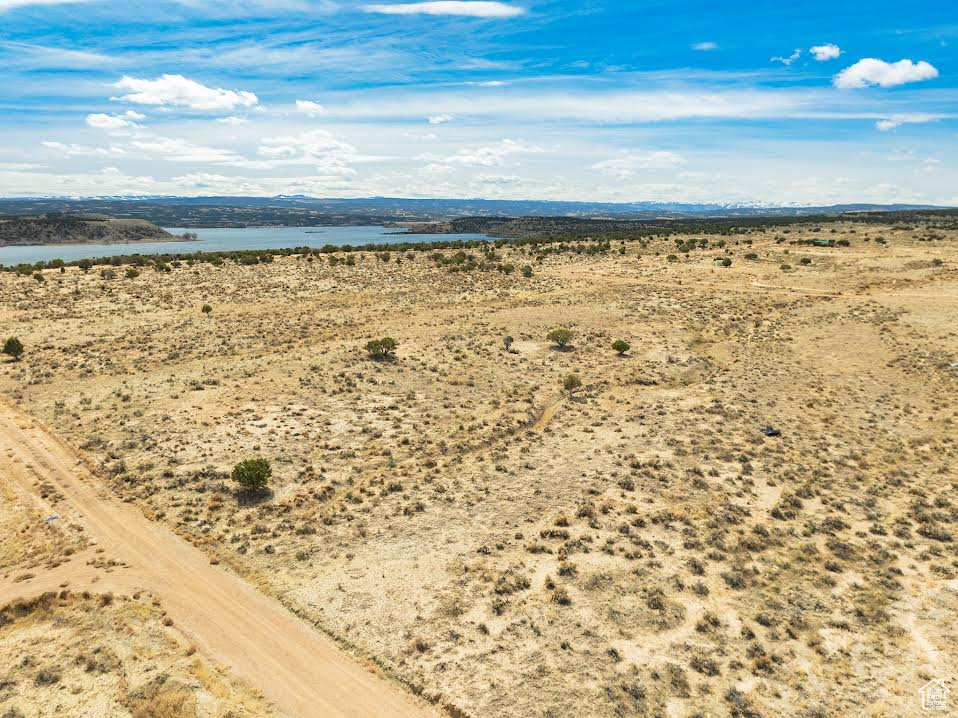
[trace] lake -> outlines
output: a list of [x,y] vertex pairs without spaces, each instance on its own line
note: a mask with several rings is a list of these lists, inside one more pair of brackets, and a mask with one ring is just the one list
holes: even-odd
[[105,244],[18,246],[0,247],[0,263],[7,266],[59,259],[70,262],[86,258],[99,258],[120,255],[207,252],[258,249],[281,249],[305,246],[312,247],[378,244],[384,245],[411,242],[454,241],[481,241],[489,238],[482,234],[459,234],[423,235],[395,234],[399,229],[376,226],[351,226],[347,227],[267,227],[198,229],[166,228],[171,234],[180,235],[188,231],[198,234],[198,241],[125,243]]

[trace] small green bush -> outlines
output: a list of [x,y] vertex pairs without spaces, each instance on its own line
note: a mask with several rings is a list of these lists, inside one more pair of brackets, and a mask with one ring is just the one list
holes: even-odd
[[548,333],[546,338],[553,343],[559,348],[565,348],[571,341],[574,337],[574,333],[570,330],[566,328],[559,327],[552,330]]
[[209,304],[204,304],[201,309],[202,313],[207,314],[208,314],[212,313],[213,309],[211,305]]
[[563,388],[565,391],[570,393],[582,386],[582,382],[578,375],[571,374],[565,378],[563,382]]
[[533,276],[533,268],[529,265],[523,265],[521,272],[525,278],[529,278]]
[[630,344],[624,340],[620,339],[613,342],[612,347],[619,355],[623,355],[630,350]]
[[248,491],[259,491],[265,488],[272,474],[272,470],[271,466],[267,460],[260,458],[255,458],[246,460],[237,464],[234,468],[231,475],[232,480]]

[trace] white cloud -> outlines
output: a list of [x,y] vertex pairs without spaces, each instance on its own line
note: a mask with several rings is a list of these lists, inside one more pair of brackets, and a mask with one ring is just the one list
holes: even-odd
[[139,128],[137,122],[146,118],[145,115],[132,111],[128,111],[122,115],[112,115],[100,113],[91,114],[86,117],[86,122],[89,126],[97,129],[112,130],[117,130],[127,128]]
[[0,172],[11,172],[27,170],[45,169],[46,165],[31,163],[18,163],[0,162]]
[[881,131],[888,131],[896,128],[904,124],[916,124],[933,122],[942,118],[938,116],[924,113],[906,113],[904,114],[894,114],[887,118],[881,119],[876,122],[876,128]]
[[203,146],[178,138],[172,138],[144,133],[134,138],[128,143],[120,145],[120,149],[139,156],[173,162],[220,163],[226,163],[242,159],[239,155],[230,150]]
[[[285,6],[289,8],[302,9],[306,7],[305,3],[294,0],[174,0],[185,6],[195,6],[204,7],[211,12],[228,8],[230,12],[241,12],[256,7],[272,7]],[[82,3],[99,2],[106,4],[106,0],[0,0],[0,13],[20,7],[61,5],[66,6],[77,5]],[[329,9],[333,7],[332,0],[320,0],[320,9]]]
[[117,157],[125,154],[119,147],[103,148],[98,148],[70,143],[65,143],[57,141],[44,141],[40,144],[46,148],[55,152],[65,157],[91,157],[96,156],[100,157],[109,156]]
[[693,50],[702,51],[709,51],[716,50],[718,47],[717,43],[709,41],[703,42],[696,43],[691,46]]
[[545,152],[544,148],[509,139],[504,139],[497,144],[459,150],[455,155],[445,158],[443,162],[471,166],[484,167],[503,166],[508,157],[519,154],[532,154]]
[[787,57],[772,57],[769,61],[776,62],[780,62],[787,66],[792,64],[800,58],[802,54],[802,49],[795,49],[791,55]]
[[513,17],[526,13],[523,8],[501,2],[439,0],[441,1],[420,2],[393,4],[373,4],[362,6],[366,12],[405,15],[423,14],[430,15],[449,15],[491,18],[502,18]]
[[60,47],[2,40],[0,44],[0,49],[9,53],[6,62],[18,67],[28,67],[35,70],[43,68],[75,70],[81,68],[106,66],[117,63],[117,59],[108,55],[100,53],[67,49]]
[[150,176],[131,176],[124,174],[118,167],[106,167],[100,170],[88,173],[47,175],[39,174],[33,176],[47,178],[51,185],[54,194],[67,195],[93,194],[126,195],[132,196],[150,194],[155,193],[156,181]]
[[877,85],[883,87],[890,87],[932,79],[938,76],[938,70],[928,62],[922,61],[915,63],[908,59],[904,59],[894,63],[889,63],[875,58],[864,58],[835,76],[833,82],[836,87],[844,89],[854,89]]
[[408,119],[412,121],[429,116],[439,107],[455,117],[486,118],[510,118],[523,121],[546,120],[580,120],[604,125],[625,122],[652,122],[696,118],[711,119],[808,117],[811,112],[816,116],[830,113],[822,108],[832,94],[802,89],[760,89],[690,88],[681,87],[638,91],[571,92],[549,91],[513,92],[473,90],[467,93],[443,92],[396,94],[357,92],[344,101],[327,105],[329,118],[353,121],[375,119]]
[[235,116],[227,116],[229,117],[217,118],[216,123],[231,125],[240,125],[248,123],[249,121],[247,118]]
[[622,180],[629,179],[635,176],[639,170],[648,169],[671,169],[682,165],[686,162],[681,155],[670,151],[640,151],[596,163],[591,168],[609,176]]
[[433,125],[437,125],[449,122],[455,118],[449,114],[444,113],[442,114],[434,115],[429,117],[428,120],[429,124]]
[[4,196],[34,196],[41,193],[58,196],[98,196],[109,195],[138,196],[164,194],[182,196],[225,195],[229,194],[269,196],[286,193],[316,196],[348,196],[356,194],[356,189],[341,177],[333,175],[327,176],[313,174],[308,177],[248,177],[200,172],[193,172],[178,176],[158,178],[128,174],[116,167],[107,167],[101,170],[72,173],[32,171],[12,171],[0,166],[0,189]]
[[489,174],[478,174],[474,179],[474,184],[480,185],[513,186],[519,184],[524,180],[520,177],[511,175]]
[[909,167],[913,173],[933,173],[937,171],[942,163],[940,159],[933,157],[922,157],[910,151],[906,152],[896,152],[888,155],[886,158],[889,162],[901,163]]
[[448,165],[439,163],[431,163],[426,165],[422,169],[422,171],[433,175],[453,173],[454,168]]
[[180,75],[165,74],[154,80],[143,79],[125,76],[113,86],[132,92],[117,99],[139,104],[185,107],[198,110],[231,110],[237,107],[250,107],[258,104],[258,98],[254,93],[246,91],[236,91],[209,87]]
[[240,158],[227,162],[231,166],[240,168],[261,170],[292,166],[312,166],[318,173],[328,176],[341,176],[354,175],[355,171],[349,165],[353,163],[375,161],[383,158],[363,155],[352,145],[337,138],[325,130],[313,130],[301,134],[262,138],[256,152],[261,159],[255,160]]
[[71,4],[92,1],[90,0],[0,0],[0,12],[2,12],[19,7],[23,7],[37,5],[54,5]]
[[842,54],[842,50],[837,45],[829,43],[817,46],[813,46],[810,50],[816,60],[822,62],[836,59]]
[[261,183],[246,178],[212,173],[194,172],[172,178],[173,182],[182,187],[200,191],[207,194],[226,195],[257,195],[268,191]]
[[335,138],[330,132],[323,130],[314,130],[297,135],[264,138],[257,152],[261,156],[284,159],[298,157],[312,160],[325,157],[332,153],[342,156],[344,154],[354,155],[356,151],[353,146]]
[[231,163],[244,159],[238,154],[230,150],[199,145],[184,139],[167,137],[145,132],[136,131],[129,138],[106,147],[92,147],[55,141],[42,141],[42,146],[66,157],[102,157],[180,162],[213,163]]
[[295,104],[297,111],[310,117],[316,117],[326,114],[326,110],[324,106],[316,102],[307,100],[297,100]]

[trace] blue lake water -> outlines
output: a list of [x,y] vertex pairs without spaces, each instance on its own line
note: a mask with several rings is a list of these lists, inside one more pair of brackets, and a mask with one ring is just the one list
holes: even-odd
[[207,252],[255,249],[280,249],[306,246],[316,248],[331,245],[335,246],[377,244],[397,244],[409,242],[451,241],[455,240],[476,241],[487,239],[486,235],[476,234],[420,235],[396,234],[402,230],[377,226],[360,226],[356,227],[267,227],[198,229],[166,228],[172,235],[181,235],[187,231],[197,233],[198,241],[101,244],[0,247],[0,263],[7,266],[59,259],[66,261],[122,255]]

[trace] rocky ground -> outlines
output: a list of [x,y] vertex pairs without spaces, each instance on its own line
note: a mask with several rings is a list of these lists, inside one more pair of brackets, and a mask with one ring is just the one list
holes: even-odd
[[[902,715],[917,712],[919,686],[936,677],[955,685],[958,636],[958,428],[958,253],[955,230],[847,224],[702,237],[686,254],[670,239],[497,250],[494,257],[471,253],[484,272],[456,252],[363,255],[333,266],[327,257],[288,257],[263,265],[184,266],[122,279],[71,268],[40,281],[0,275],[0,327],[26,345],[24,358],[0,366],[0,389],[90,454],[118,492],[404,683],[456,716],[755,716]],[[253,500],[238,493],[227,477],[235,462],[252,456],[267,457],[275,468],[269,497]],[[21,572],[83,544],[82,534],[45,538],[26,530],[19,539],[35,556],[16,565]],[[393,360],[372,360],[363,347],[383,335],[399,342]],[[559,325],[575,333],[570,346],[557,350],[545,335]],[[823,237],[848,240],[847,247],[819,248],[794,243]],[[621,357],[610,345],[617,338],[632,344]],[[568,392],[562,386],[573,373],[583,385]]]

